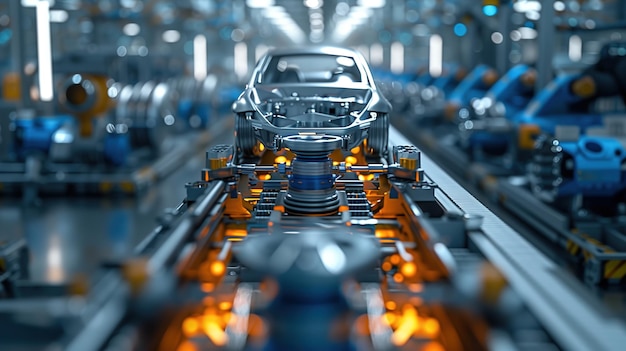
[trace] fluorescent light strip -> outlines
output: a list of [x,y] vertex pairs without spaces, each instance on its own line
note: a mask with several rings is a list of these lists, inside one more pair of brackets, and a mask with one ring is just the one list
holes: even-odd
[[404,72],[404,45],[399,42],[392,42],[390,49],[390,69],[392,73],[398,74]]
[[568,55],[571,61],[575,61],[576,62],[581,60],[582,56],[582,40],[580,36],[576,35],[572,35],[569,39],[569,42]]
[[248,48],[247,44],[243,42],[240,42],[235,45],[234,50],[234,72],[239,79],[245,78],[248,72]]
[[384,54],[382,45],[379,43],[375,43],[371,45],[370,50],[370,63],[375,66],[380,65],[383,63],[384,58]]
[[434,77],[438,77],[442,74],[443,60],[443,41],[441,35],[434,34],[430,37],[429,54],[429,71],[430,75]]
[[194,78],[197,80],[203,80],[207,75],[207,41],[205,36],[201,34],[197,34],[194,39],[193,44],[194,52],[193,50],[194,59],[193,63],[194,69]]
[[51,52],[50,17],[49,1],[41,0],[36,5],[37,40],[38,56],[38,64],[39,70],[38,74],[39,92],[40,100],[48,102],[53,100],[54,95],[53,84],[52,57]]

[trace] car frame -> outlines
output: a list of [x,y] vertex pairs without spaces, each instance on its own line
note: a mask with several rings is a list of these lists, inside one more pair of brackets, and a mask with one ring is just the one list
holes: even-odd
[[[260,142],[266,149],[275,150],[281,149],[281,139],[291,135],[306,134],[333,135],[343,138],[343,149],[351,149],[364,143],[366,155],[377,156],[384,156],[387,152],[390,103],[379,91],[366,61],[360,53],[351,49],[324,46],[320,47],[277,49],[268,52],[257,64],[245,89],[233,105],[233,111],[236,115],[235,132],[235,143],[239,156],[250,157],[258,155]],[[319,55],[319,64],[323,64],[324,57],[333,57],[346,63],[345,67],[339,64],[337,69],[330,72],[322,70],[314,73],[326,76],[330,75],[328,79],[298,81],[303,77],[288,81],[270,80],[270,73],[279,75],[296,68],[285,67],[283,71],[278,70],[270,71],[270,64],[278,66],[286,58],[303,57]],[[350,73],[350,81],[340,81],[346,73]]]

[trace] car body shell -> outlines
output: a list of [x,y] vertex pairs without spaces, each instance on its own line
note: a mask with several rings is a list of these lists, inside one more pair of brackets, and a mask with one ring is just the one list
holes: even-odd
[[[278,148],[277,138],[304,133],[334,135],[344,138],[346,147],[351,148],[357,146],[368,137],[368,130],[380,114],[388,114],[391,110],[391,105],[378,90],[366,61],[359,52],[349,49],[330,47],[312,47],[274,50],[265,55],[257,64],[245,89],[233,105],[233,111],[241,118],[245,116],[250,122],[257,139],[270,149]],[[346,82],[265,82],[263,79],[270,63],[277,58],[299,55],[315,55],[345,57],[351,59],[361,75],[360,81]]]

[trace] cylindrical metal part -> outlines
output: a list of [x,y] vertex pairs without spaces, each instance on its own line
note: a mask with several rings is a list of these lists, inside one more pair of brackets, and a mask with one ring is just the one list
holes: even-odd
[[284,200],[286,212],[296,215],[327,215],[337,213],[339,206],[339,200],[335,186],[335,177],[332,172],[332,163],[328,156],[331,152],[340,147],[342,142],[341,137],[321,135],[296,135],[285,137],[283,142],[296,156],[292,162],[292,172],[289,178],[289,186]]

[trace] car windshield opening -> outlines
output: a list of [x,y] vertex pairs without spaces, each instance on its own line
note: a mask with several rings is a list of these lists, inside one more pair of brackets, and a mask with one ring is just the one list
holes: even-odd
[[262,75],[260,82],[262,84],[316,83],[331,83],[336,82],[341,83],[364,82],[364,78],[362,73],[357,66],[353,58],[345,56],[341,56],[317,54],[304,54],[300,55],[292,55],[276,56],[271,59],[265,71]]

